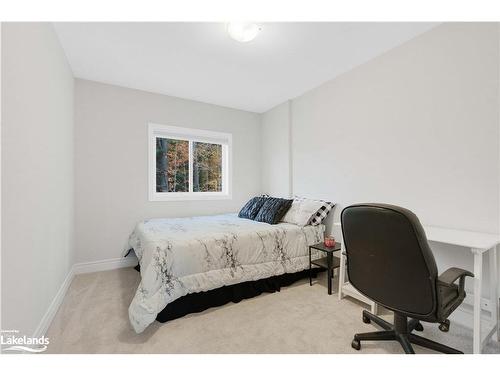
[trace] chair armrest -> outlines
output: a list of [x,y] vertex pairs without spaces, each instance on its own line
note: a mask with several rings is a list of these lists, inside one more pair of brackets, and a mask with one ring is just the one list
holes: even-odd
[[438,282],[451,286],[456,280],[460,279],[459,287],[462,292],[464,288],[465,278],[467,276],[474,277],[474,274],[466,270],[458,268],[452,267],[447,270],[441,274],[438,278]]

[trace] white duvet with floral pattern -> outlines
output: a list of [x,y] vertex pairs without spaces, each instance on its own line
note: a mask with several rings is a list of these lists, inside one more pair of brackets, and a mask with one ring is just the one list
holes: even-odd
[[141,276],[141,281],[129,308],[129,317],[134,330],[139,333],[155,320],[158,313],[164,309],[167,304],[186,294],[210,290],[224,286],[289,273],[301,271],[308,268],[308,245],[323,241],[324,225],[301,227],[293,224],[283,223],[273,225],[240,218],[235,214],[169,219],[153,219],[140,222],[130,236],[129,244],[134,250],[139,260]]

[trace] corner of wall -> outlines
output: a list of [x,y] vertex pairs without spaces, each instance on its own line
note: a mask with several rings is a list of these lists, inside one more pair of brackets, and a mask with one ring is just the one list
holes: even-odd
[[287,101],[288,113],[288,161],[289,159],[288,168],[289,179],[288,182],[288,186],[289,198],[293,197],[294,193],[293,184],[293,120],[292,107],[293,103],[292,99]]

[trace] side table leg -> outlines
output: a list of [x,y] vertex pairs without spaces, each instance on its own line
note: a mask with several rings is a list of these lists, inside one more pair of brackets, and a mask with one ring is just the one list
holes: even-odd
[[309,246],[309,276],[310,286],[312,286],[312,265],[311,260],[312,262],[311,255],[311,249]]
[[330,251],[327,256],[328,275],[328,294],[331,295],[332,293],[332,271],[333,273],[332,267],[333,259],[333,255]]

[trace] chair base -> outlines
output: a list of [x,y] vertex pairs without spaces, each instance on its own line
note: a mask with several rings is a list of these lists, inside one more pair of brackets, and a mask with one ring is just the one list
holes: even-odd
[[463,352],[417,335],[410,333],[414,330],[419,331],[423,330],[421,323],[415,319],[408,320],[406,316],[394,312],[394,326],[376,315],[364,310],[363,313],[363,322],[368,323],[372,321],[384,329],[383,331],[355,334],[351,345],[355,350],[360,350],[361,346],[361,341],[399,341],[406,354],[415,354],[412,344],[414,344],[443,353],[450,354],[463,354]]

